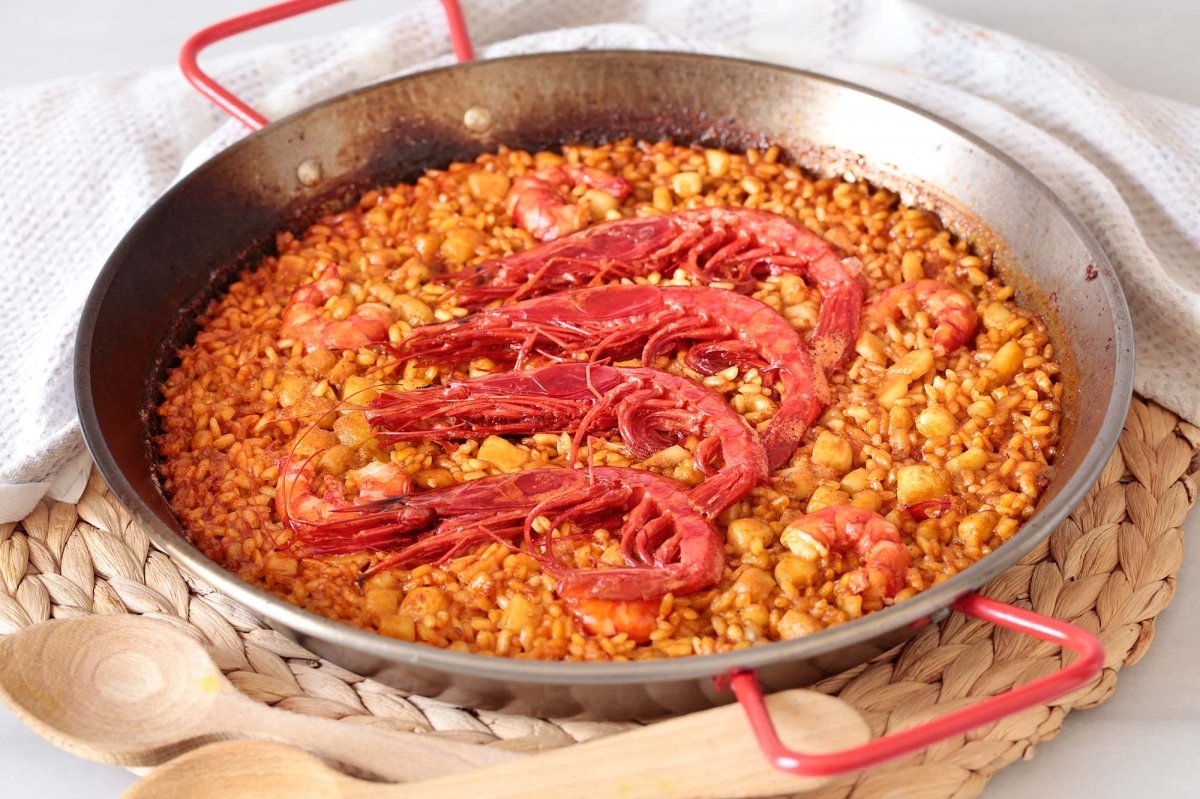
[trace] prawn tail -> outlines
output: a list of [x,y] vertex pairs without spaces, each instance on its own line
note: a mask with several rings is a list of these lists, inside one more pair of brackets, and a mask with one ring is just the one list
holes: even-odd
[[726,468],[706,479],[688,493],[688,498],[693,507],[703,515],[711,519],[745,496],[757,481],[757,476],[748,469],[742,468]]
[[849,360],[858,337],[863,305],[863,293],[857,282],[840,285],[823,297],[818,321],[809,340],[814,362],[827,377],[840,370]]
[[774,471],[783,467],[789,462],[801,439],[820,413],[821,403],[811,396],[800,395],[786,398],[780,406],[776,414],[761,435],[761,440],[766,453],[769,471]]

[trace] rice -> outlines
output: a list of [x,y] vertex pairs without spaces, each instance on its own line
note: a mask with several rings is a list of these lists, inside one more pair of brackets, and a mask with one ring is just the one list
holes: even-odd
[[[505,150],[424,174],[412,184],[371,190],[349,209],[277,238],[277,253],[246,272],[201,316],[200,330],[163,383],[156,443],[162,484],[186,533],[207,556],[242,578],[312,612],[385,635],[463,651],[522,658],[620,660],[712,653],[806,635],[905,599],[967,568],[1007,541],[1031,515],[1051,473],[1061,416],[1059,367],[1043,321],[1013,301],[1013,289],[993,272],[991,251],[951,234],[932,213],[902,205],[896,195],[862,181],[818,179],[781,160],[778,147],[743,154],[627,140],[598,147],[571,146],[556,154]],[[320,313],[343,320],[364,303],[381,303],[395,312],[388,339],[397,344],[417,325],[465,316],[433,276],[525,249],[535,243],[504,211],[504,198],[514,178],[565,159],[625,176],[635,189],[623,202],[581,186],[573,192],[595,221],[714,205],[744,205],[792,217],[862,262],[870,297],[902,281],[932,277],[970,294],[981,319],[976,341],[931,360],[931,319],[915,307],[895,322],[864,324],[850,364],[830,381],[834,397],[790,463],[718,518],[727,539],[725,577],[709,591],[663,598],[649,642],[585,631],[563,603],[535,557],[494,542],[441,564],[383,571],[360,583],[360,574],[383,555],[305,557],[273,508],[281,455],[311,456],[319,473],[340,480],[374,460],[399,465],[423,490],[523,469],[568,465],[569,436],[552,433],[443,447],[429,441],[384,447],[373,437],[360,408],[380,387],[412,389],[441,382],[450,372],[436,366],[389,366],[378,348],[307,352],[281,332],[281,313],[298,286],[317,280],[334,263],[345,283]],[[915,562],[895,600],[875,590],[849,592],[842,577],[860,566],[856,552],[803,557],[784,541],[790,519],[842,502],[877,511],[897,524]],[[760,429],[773,415],[780,397],[754,368],[698,376],[678,358],[654,366],[689,376],[726,395],[735,410]],[[754,294],[806,334],[816,322],[821,297],[800,278],[788,274],[763,281]],[[619,556],[618,541],[601,529],[575,549],[576,565],[603,567]],[[702,479],[689,458],[664,450],[642,466],[693,485]],[[956,504],[941,516],[919,520],[897,508],[930,499],[948,485]],[[618,439],[594,447],[593,464],[638,465]],[[638,279],[657,284],[688,284],[689,276],[681,272]],[[487,374],[495,365],[481,358],[455,376]]]

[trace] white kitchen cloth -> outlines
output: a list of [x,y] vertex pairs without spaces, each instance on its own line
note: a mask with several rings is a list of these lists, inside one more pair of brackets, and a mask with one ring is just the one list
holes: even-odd
[[[1088,66],[1063,55],[899,0],[742,0],[627,0],[600,4],[559,0],[466,0],[465,14],[480,57],[526,52],[608,47],[655,48],[742,55],[830,74],[889,93],[941,115],[1001,147],[1045,181],[1089,226],[1116,265],[1134,316],[1138,390],[1194,422],[1200,422],[1200,189],[1200,109],[1125,89]],[[89,76],[0,93],[0,214],[11,230],[2,265],[10,283],[0,305],[0,521],[18,520],[54,485],[54,496],[68,501],[79,495],[82,445],[75,416],[71,379],[73,339],[80,310],[97,270],[138,215],[177,177],[246,132],[192,92],[172,66],[154,70]],[[439,2],[415,0],[403,12],[378,24],[209,61],[208,69],[270,119],[319,100],[401,71],[452,61]]]

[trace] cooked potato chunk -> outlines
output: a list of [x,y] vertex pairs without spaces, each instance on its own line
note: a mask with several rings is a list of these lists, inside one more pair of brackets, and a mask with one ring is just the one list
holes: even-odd
[[808,613],[796,610],[788,610],[778,623],[778,631],[783,639],[793,639],[821,631],[822,625]]
[[925,375],[933,368],[934,358],[932,350],[928,349],[920,349],[907,353],[888,370],[890,374],[905,375],[915,380]]
[[759,519],[747,517],[733,520],[727,527],[727,539],[737,554],[742,554],[754,551],[757,542],[762,547],[769,546],[774,539],[774,532],[768,524]]
[[400,603],[400,611],[405,614],[417,619],[435,615],[439,612],[447,609],[449,604],[445,595],[440,589],[430,586],[416,588],[408,592]]
[[865,468],[859,468],[850,472],[843,477],[841,483],[841,489],[851,496],[855,495],[870,488],[872,479],[870,471]]
[[510,189],[510,178],[502,173],[480,172],[473,172],[468,177],[468,188],[474,198],[487,202],[502,202]]
[[772,589],[776,587],[776,583],[768,573],[762,569],[755,567],[748,567],[740,574],[734,583],[734,590],[738,593],[744,595],[749,602],[762,602],[768,597]]
[[780,558],[774,571],[775,579],[782,590],[790,596],[797,596],[815,580],[819,572],[819,566],[817,562],[793,555]]
[[373,589],[366,592],[365,599],[368,609],[380,617],[393,615],[397,612],[401,596],[401,591],[394,589]]
[[946,465],[947,469],[955,474],[962,474],[968,472],[973,472],[983,468],[987,464],[988,456],[984,450],[973,447],[968,449],[958,456],[949,460]]
[[988,366],[996,372],[998,385],[1007,383],[1020,368],[1024,359],[1024,351],[1016,342],[1010,340],[1000,347],[993,355],[989,362]]
[[899,375],[887,378],[883,381],[877,394],[878,402],[885,408],[891,409],[897,401],[901,399],[908,393],[910,381],[907,376]]
[[939,406],[933,405],[928,407],[917,416],[916,423],[916,428],[923,435],[929,438],[947,437],[953,433],[957,427],[957,421],[952,413]]
[[951,488],[951,474],[944,469],[923,464],[903,466],[897,470],[896,484],[897,488],[897,499],[901,505],[910,505],[920,502],[941,497],[949,493]]
[[963,543],[969,546],[979,546],[986,544],[997,524],[999,517],[994,511],[981,511],[969,515],[960,521],[958,528],[958,534]]
[[504,472],[514,472],[529,461],[529,452],[517,446],[498,436],[489,436],[480,444],[477,455],[479,459],[492,464]]
[[534,607],[532,603],[522,595],[518,594],[510,598],[507,607],[501,612],[499,622],[501,627],[515,634],[519,633],[524,627],[535,625],[540,614],[540,610]]
[[687,198],[695,196],[701,192],[703,188],[703,182],[699,173],[693,172],[680,172],[673,176],[671,182],[673,191],[681,198]]
[[849,501],[849,496],[843,491],[839,489],[824,485],[817,487],[810,498],[806,509],[808,513],[812,513],[823,508],[835,505],[847,504]]
[[840,476],[849,472],[853,464],[853,451],[849,442],[837,435],[829,431],[822,431],[814,444],[812,455],[813,462],[827,467],[833,470]]

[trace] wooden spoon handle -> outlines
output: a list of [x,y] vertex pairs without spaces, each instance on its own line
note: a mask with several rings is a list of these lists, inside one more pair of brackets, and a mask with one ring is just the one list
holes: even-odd
[[205,745],[156,767],[122,794],[122,799],[225,799],[232,797],[249,799],[382,799],[377,791],[391,786],[349,778],[333,770],[316,758],[292,746],[268,741],[230,740]]
[[[569,796],[573,799],[701,799],[708,796],[725,799],[795,793],[822,786],[835,777],[796,777],[772,768],[761,752],[741,706],[728,705],[652,724],[646,727],[468,773],[444,777],[415,785],[387,786],[389,799],[412,799],[435,796],[439,799],[514,799],[518,797]],[[836,698],[804,690],[790,690],[767,697],[767,705],[785,743],[794,749],[814,753],[831,751],[864,743],[871,738],[869,727],[853,708]]]
[[329,760],[343,764],[358,772],[393,781],[412,782],[466,771],[524,758],[521,754],[489,746],[446,739],[435,734],[409,733],[349,724],[325,718],[303,715],[263,705],[231,692],[223,693],[214,706],[213,727],[221,723],[227,729],[237,729],[241,735],[258,735],[293,744]]
[[[341,799],[506,799],[565,796],[575,799],[727,799],[795,793],[820,786],[834,778],[799,778],[775,770],[762,755],[743,712],[739,706],[724,706],[585,743],[467,772],[409,784],[370,783],[337,774],[312,757],[293,748],[265,742],[227,742],[209,745],[160,767],[125,794],[130,799],[162,799],[182,795],[198,799],[232,796],[271,799],[334,797]],[[864,743],[871,736],[865,723],[855,711],[840,700],[813,692],[793,690],[767,698],[782,739],[790,746],[808,752],[823,752]],[[410,749],[389,749],[373,765],[427,755]],[[320,719],[305,719],[318,736],[327,734]],[[335,737],[347,731],[344,725],[336,724]]]

